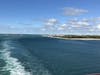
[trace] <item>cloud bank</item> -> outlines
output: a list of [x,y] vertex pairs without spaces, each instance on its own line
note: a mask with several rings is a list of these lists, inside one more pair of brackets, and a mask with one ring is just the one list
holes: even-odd
[[[57,20],[58,19],[52,19],[54,20],[50,19],[47,19],[49,20],[45,22],[43,26],[44,27],[42,27],[45,32],[54,32],[52,31],[59,33],[66,33],[64,34],[71,33],[83,34],[81,33],[85,34],[83,33],[88,34],[92,34],[90,33],[98,34],[100,31],[100,21],[98,17],[94,18],[90,19],[92,18],[89,19],[83,19],[85,18],[79,19],[71,19],[66,22],[67,23],[62,23]],[[53,24],[52,22],[53,20]]]

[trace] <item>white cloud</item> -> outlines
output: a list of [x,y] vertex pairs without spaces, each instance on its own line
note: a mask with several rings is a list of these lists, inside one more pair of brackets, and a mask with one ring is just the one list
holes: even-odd
[[62,23],[62,25],[60,21],[59,23],[57,19],[49,19],[42,23],[44,24],[42,28],[41,29],[42,31],[47,32],[52,32],[50,33],[55,32],[60,33],[61,32],[65,33],[70,32],[68,33],[73,32],[71,33],[78,32],[76,33],[80,32],[78,33],[83,32],[81,33],[85,32],[94,31],[96,30],[94,25],[94,28],[92,24],[91,26],[91,23],[87,20],[89,19],[81,19],[73,18],[75,19],[68,20],[67,23]]
[[80,9],[69,7],[65,7],[64,10],[64,15],[69,16],[76,16],[81,15],[88,12],[89,11],[84,9]]
[[57,24],[58,23],[57,19],[51,18],[52,19],[47,19],[44,24],[48,26],[53,26]]
[[[73,34],[74,33],[87,34],[91,33],[89,34],[93,33],[98,34],[96,33],[100,32],[100,26],[99,19],[97,16],[97,18],[87,18],[89,19],[85,18],[81,18],[81,19],[76,18],[69,20],[68,19],[66,23],[62,23],[57,20],[58,19],[52,18],[41,21],[42,22],[42,26],[38,27],[39,28],[34,28],[34,25],[32,28],[30,24],[30,26],[22,26],[22,29],[21,27],[17,28],[16,32],[18,29],[21,33],[21,30],[25,32],[24,33],[28,32],[33,33],[33,32],[46,33],[59,33],[57,34],[62,33],[68,34],[66,33],[72,33]],[[14,32],[14,28],[12,28],[13,30]],[[96,20],[94,21],[93,19],[94,19]]]
[[67,26],[68,25],[64,24],[60,26],[59,25],[58,30],[67,30]]
[[98,24],[97,27],[100,31],[100,24]]
[[86,26],[91,25],[87,22],[80,21],[76,23],[80,26]]
[[42,30],[44,31],[45,30],[46,31],[51,30],[55,30],[57,26],[58,22],[58,20],[54,18],[49,18],[51,19],[48,19],[44,21],[43,20],[43,25]]
[[[0,28],[1,26],[0,32],[9,33],[59,33],[57,34],[62,33],[68,34],[66,33],[73,33],[71,34],[75,33],[79,33],[81,34],[85,33],[83,34],[88,33],[95,33],[96,34],[100,32],[100,27],[99,18],[98,17],[96,18],[92,18],[91,20],[91,18],[87,19],[88,18],[82,18],[80,19],[76,18],[69,20],[66,21],[68,22],[63,22],[63,23],[58,21],[58,20],[54,18],[46,19],[45,21],[41,21],[42,26],[36,27],[33,26],[35,25],[1,25]],[[93,19],[94,19],[96,20],[94,21]]]
[[90,22],[90,19],[84,18],[80,21],[86,22]]
[[89,26],[90,25],[88,21],[86,21],[80,20],[80,21],[76,19],[72,19],[74,20],[70,20],[66,23],[73,27],[80,27]]

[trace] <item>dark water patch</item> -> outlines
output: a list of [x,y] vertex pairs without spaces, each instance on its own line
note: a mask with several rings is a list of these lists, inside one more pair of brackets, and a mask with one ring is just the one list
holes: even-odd
[[4,60],[2,59],[0,59],[0,69],[1,71],[2,67],[4,67],[6,64]]
[[96,45],[96,42],[97,41],[87,41],[71,40],[63,40],[47,38],[34,38],[32,39],[22,39],[21,38],[20,43],[28,49],[29,49],[29,50],[31,54],[36,54],[34,55],[38,57],[38,58],[42,60],[42,64],[43,62],[45,66],[55,75],[83,75],[89,73],[96,72],[100,72],[99,69],[100,65],[99,61],[100,63],[100,53],[100,49],[99,44],[100,46],[100,42],[99,40]]

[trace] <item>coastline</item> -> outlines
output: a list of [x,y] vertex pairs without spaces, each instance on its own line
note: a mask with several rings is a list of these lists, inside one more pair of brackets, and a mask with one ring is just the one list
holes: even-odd
[[48,37],[57,39],[68,40],[100,40],[99,38],[68,38],[58,37],[52,36],[48,36]]

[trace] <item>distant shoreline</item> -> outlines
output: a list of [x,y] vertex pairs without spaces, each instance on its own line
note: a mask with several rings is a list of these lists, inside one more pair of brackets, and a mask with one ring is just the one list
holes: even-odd
[[50,37],[53,38],[59,39],[70,40],[100,40],[100,39],[92,38],[68,38],[56,37]]
[[[34,35],[39,36],[46,37],[58,39],[69,40],[100,40],[100,35],[51,35],[47,34],[41,35],[42,34],[38,35],[40,34],[36,35],[36,34]],[[0,38],[8,37],[13,38],[15,38],[26,37],[26,38],[29,37],[33,38],[34,34],[4,34],[0,34]]]
[[59,36],[60,37],[54,36],[48,36],[48,37],[57,39],[70,40],[100,40],[100,38],[77,38],[79,37],[75,38],[67,38],[66,36],[66,38]]

